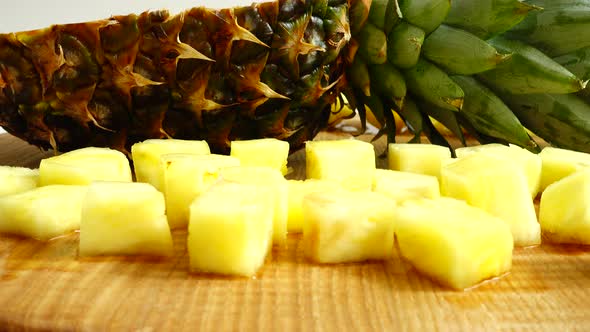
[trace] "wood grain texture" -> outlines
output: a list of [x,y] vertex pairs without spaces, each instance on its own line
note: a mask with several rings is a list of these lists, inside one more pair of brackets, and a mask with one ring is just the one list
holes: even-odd
[[[512,272],[501,279],[488,282],[472,290],[461,292],[446,289],[421,276],[398,257],[385,262],[333,265],[315,265],[304,260],[299,235],[289,235],[288,248],[274,251],[256,278],[229,278],[189,274],[185,231],[174,231],[175,255],[170,260],[138,257],[77,258],[78,234],[72,234],[46,243],[20,238],[0,236],[0,330],[165,331],[423,331],[431,330],[466,331],[528,330],[533,331],[590,331],[590,250],[584,248],[545,245],[515,251]],[[45,154],[7,135],[0,135],[0,164],[35,166]],[[293,176],[301,176],[303,155],[300,151],[290,158],[296,172]]]

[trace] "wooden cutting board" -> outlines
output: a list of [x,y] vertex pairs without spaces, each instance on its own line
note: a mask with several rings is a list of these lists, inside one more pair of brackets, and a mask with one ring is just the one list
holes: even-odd
[[[20,238],[0,236],[0,330],[177,331],[402,331],[448,330],[453,331],[507,330],[556,331],[590,330],[590,250],[580,247],[543,245],[537,248],[515,249],[512,272],[508,275],[465,292],[445,289],[420,275],[398,257],[385,262],[333,265],[313,265],[303,258],[299,235],[289,235],[288,248],[274,252],[256,278],[229,278],[189,274],[184,231],[174,231],[175,256],[169,260],[137,257],[77,258],[78,234],[69,235],[46,243]],[[42,157],[48,155],[8,135],[0,135],[0,164],[36,167]],[[304,157],[300,151],[291,157],[291,163],[300,177]],[[333,138],[330,133],[321,138]]]

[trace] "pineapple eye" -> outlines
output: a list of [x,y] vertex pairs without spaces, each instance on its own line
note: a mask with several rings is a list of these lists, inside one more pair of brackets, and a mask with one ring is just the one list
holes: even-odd
[[171,50],[169,50],[166,54],[166,58],[171,59],[176,59],[180,54],[177,50],[173,49]]

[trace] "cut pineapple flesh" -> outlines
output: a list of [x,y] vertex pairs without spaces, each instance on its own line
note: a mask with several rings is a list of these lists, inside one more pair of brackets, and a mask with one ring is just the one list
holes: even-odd
[[394,244],[395,202],[383,195],[372,192],[359,192],[340,190],[329,192],[318,192],[305,196],[303,203],[303,212],[304,216],[303,229],[303,244],[305,256],[313,261],[321,263],[340,263],[387,259],[392,257]]
[[586,153],[563,149],[552,147],[545,147],[539,154],[542,161],[542,165],[540,190],[543,191],[551,184],[575,172],[586,168],[590,168],[590,154]]
[[590,169],[577,172],[549,185],[542,194],[540,204],[539,219],[544,238],[551,242],[559,243],[590,244]]
[[56,184],[75,185],[87,185],[94,181],[116,181],[131,182],[132,178],[131,169],[127,157],[121,152],[107,148],[90,147],[71,151],[58,156],[43,159],[40,164],[39,171],[39,185],[43,186]]
[[526,178],[520,166],[510,160],[485,153],[468,155],[442,167],[441,191],[442,195],[464,200],[471,205],[482,209],[506,222],[510,227],[516,246],[527,246],[539,244],[541,240],[540,228]]
[[273,243],[279,246],[286,246],[287,237],[288,201],[288,186],[287,181],[277,169],[266,167],[252,167],[241,166],[237,167],[231,167],[220,169],[220,178],[225,181],[262,186],[267,188],[273,192],[272,198],[274,207],[274,214],[273,221],[274,225],[273,236]]
[[392,170],[376,169],[373,185],[373,191],[383,194],[401,203],[407,200],[426,198],[436,198],[440,197],[440,188],[438,179],[434,176],[414,173],[397,171]]
[[267,187],[240,183],[222,182],[215,185],[197,198],[190,207],[190,220],[188,228],[188,238],[187,242],[191,271],[230,275],[249,276],[254,276],[262,265],[272,245],[274,202],[273,197],[274,193]]
[[39,178],[39,169],[31,169],[22,167],[0,166],[0,197],[6,195],[18,193],[33,189],[38,186]]
[[199,141],[172,139],[149,139],[142,142],[134,144],[131,148],[135,174],[137,181],[151,184],[160,191],[163,192],[163,183],[162,174],[160,166],[160,157],[165,154],[179,153],[183,153],[201,155],[205,155],[210,154],[210,150],[206,141]]
[[342,189],[342,187],[339,182],[326,180],[309,179],[305,180],[288,180],[288,220],[287,224],[288,232],[298,233],[302,232],[303,226],[303,201],[304,197],[314,192],[331,191]]
[[359,140],[350,139],[348,140],[318,141],[312,141],[306,142],[305,153],[306,151],[306,175],[308,179],[314,179],[338,181],[346,188],[352,190],[371,190],[374,174],[376,167],[374,147],[371,143],[364,142]]
[[178,154],[166,154],[161,156],[161,170],[163,173],[162,177],[164,181],[164,192],[166,203],[166,212],[169,224],[171,228],[183,228],[188,225],[189,215],[189,208],[194,199],[204,192],[217,181],[219,174],[219,169],[226,167],[240,166],[240,160],[229,156],[212,154],[208,155]]
[[449,148],[443,146],[428,144],[394,143],[388,144],[388,159],[389,169],[394,170],[429,175],[437,177],[440,181],[440,174],[441,168],[445,161],[451,158],[451,152]]
[[15,194],[0,197],[0,232],[25,236],[43,240],[47,240],[80,229],[80,216],[83,198],[87,190],[87,186],[67,185],[50,185]]
[[265,138],[261,139],[238,141],[232,141],[231,146],[230,155],[240,160],[240,164],[243,166],[260,166],[274,168],[280,171],[284,175],[288,174],[287,162],[289,151],[289,143],[287,142],[272,138]]
[[472,286],[484,280],[504,274],[510,270],[512,261],[513,241],[510,229],[503,221],[490,215],[482,210],[470,206],[464,202],[450,198],[443,197],[435,200],[428,199],[408,201],[397,208],[395,232],[400,254],[419,271],[441,283],[456,289],[464,289]]
[[529,188],[532,198],[536,197],[539,191],[541,178],[542,161],[538,154],[533,153],[523,148],[513,145],[506,146],[501,144],[494,143],[492,144],[488,144],[466,147],[462,147],[455,150],[458,159],[474,153],[489,153],[499,157],[510,159],[522,167],[523,172],[527,178]]
[[165,213],[165,203],[163,194],[157,191],[152,185],[142,183],[108,182],[94,182],[89,186],[88,191],[83,201],[80,228],[79,255],[84,256],[109,255],[133,255],[138,254],[168,256],[172,254],[172,239]]

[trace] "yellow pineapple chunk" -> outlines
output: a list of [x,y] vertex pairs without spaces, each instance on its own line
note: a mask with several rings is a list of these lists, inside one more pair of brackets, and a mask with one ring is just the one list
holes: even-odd
[[118,181],[131,182],[132,178],[131,169],[127,157],[119,151],[107,148],[89,147],[71,151],[60,155],[41,160],[39,171],[39,185],[43,186],[56,184],[75,185],[87,185],[94,181]]
[[551,242],[560,243],[590,244],[590,169],[579,171],[551,184],[546,188],[541,197],[539,219],[542,231],[545,238]]
[[314,192],[329,191],[335,191],[339,189],[343,189],[339,182],[326,180],[308,179],[306,180],[288,180],[288,218],[287,227],[289,232],[298,233],[302,232],[303,224],[303,201],[304,197]]
[[303,242],[305,256],[313,261],[321,263],[340,263],[387,259],[392,257],[394,244],[394,227],[396,202],[380,194],[372,192],[339,190],[330,192],[318,192],[305,196],[303,203],[303,212],[304,216],[303,229]]
[[109,255],[127,255],[140,254],[166,256],[172,255],[172,238],[166,218],[164,196],[151,185],[142,183],[108,182],[94,182],[89,186],[88,192],[83,200],[80,231],[79,255],[84,256]]
[[352,190],[371,190],[373,178],[376,167],[375,154],[373,145],[359,140],[349,139],[347,140],[319,141],[312,141],[306,142],[306,175],[308,179],[316,179],[338,181],[346,188]]
[[406,172],[396,171],[392,170],[376,169],[373,185],[373,191],[383,194],[395,200],[399,203],[403,202],[407,200],[425,198],[436,198],[440,197],[440,189],[438,180],[435,176]]
[[83,198],[87,190],[87,186],[67,185],[50,185],[23,192],[0,197],[0,232],[26,236],[42,240],[47,240],[80,229],[80,216]]
[[188,248],[191,271],[231,275],[253,276],[263,264],[267,254],[272,246],[273,220],[274,203],[272,198],[274,194],[268,187],[246,184],[227,182],[222,182],[215,185],[194,200],[190,208],[190,220],[188,228]]
[[394,170],[429,175],[434,176],[440,179],[440,170],[445,161],[451,158],[451,152],[449,148],[442,146],[431,144],[394,143],[388,144],[388,157],[389,169]]
[[447,196],[463,200],[472,206],[480,208],[505,221],[510,227],[516,246],[527,246],[539,244],[541,240],[539,223],[537,222],[534,205],[530,193],[527,180],[520,166],[508,159],[484,153],[463,157],[452,163],[445,165],[442,169],[441,194]]
[[39,178],[39,173],[38,169],[31,169],[22,167],[0,166],[0,197],[6,195],[18,193],[33,189],[38,186]]
[[543,191],[551,184],[577,171],[590,167],[590,154],[586,153],[552,147],[545,147],[539,155],[542,161],[542,165],[540,190]]
[[238,167],[228,167],[220,170],[221,178],[225,181],[262,186],[267,188],[273,192],[272,198],[274,209],[273,224],[274,222],[273,239],[273,243],[280,246],[286,245],[287,239],[288,200],[288,186],[287,181],[283,176],[279,170],[267,167],[240,166]]
[[261,166],[274,168],[280,171],[284,175],[288,173],[287,164],[287,160],[289,152],[289,143],[287,142],[272,138],[262,138],[264,139],[259,139],[239,141],[232,141],[231,146],[230,155],[240,160],[240,164],[243,166]]
[[224,167],[239,166],[241,162],[236,158],[223,155],[212,154],[208,155],[178,154],[166,154],[161,156],[161,169],[163,173],[164,185],[164,193],[166,201],[166,212],[169,224],[171,228],[183,228],[188,225],[189,215],[189,208],[194,199],[205,191],[218,180],[219,173],[219,169]]
[[163,184],[162,173],[160,165],[160,157],[165,154],[179,153],[183,153],[201,155],[205,155],[210,154],[210,150],[206,141],[197,141],[173,139],[149,139],[142,142],[132,145],[132,157],[136,179],[139,182],[151,183],[157,189],[163,192]]
[[450,198],[443,197],[435,200],[428,199],[408,201],[397,208],[395,232],[400,254],[419,271],[443,284],[456,289],[464,289],[472,286],[486,279],[502,275],[510,270],[512,261],[513,239],[509,228],[503,221],[477,208],[470,206],[464,202]]
[[538,154],[533,153],[525,149],[515,145],[506,146],[501,144],[494,143],[492,144],[488,144],[466,147],[462,147],[455,150],[458,159],[475,153],[489,153],[499,157],[507,158],[518,164],[522,168],[523,172],[527,178],[530,194],[534,198],[538,195],[541,178],[541,168],[542,164],[541,159]]

